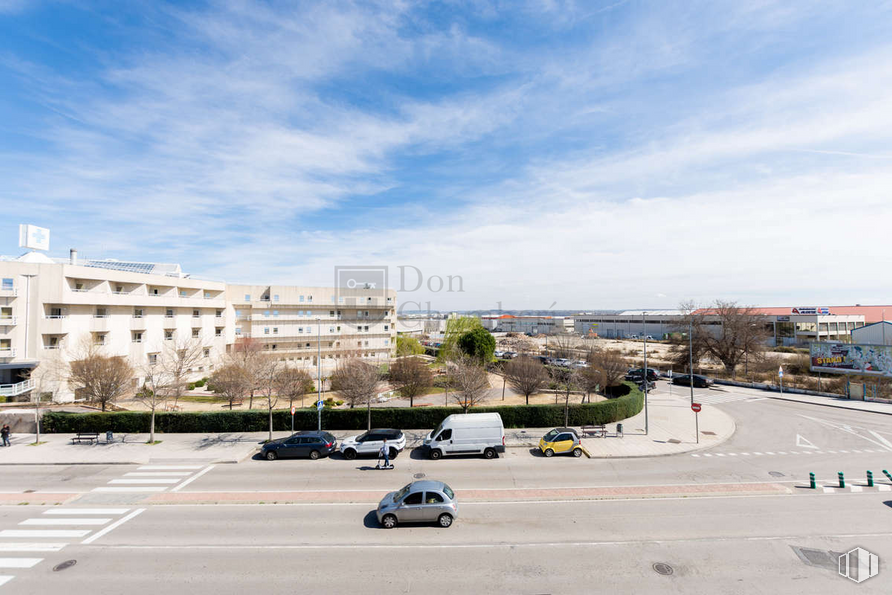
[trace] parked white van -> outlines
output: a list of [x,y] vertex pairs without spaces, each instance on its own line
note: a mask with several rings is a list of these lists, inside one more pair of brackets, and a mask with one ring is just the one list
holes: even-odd
[[425,437],[422,447],[427,451],[430,458],[435,460],[447,455],[470,454],[480,454],[489,459],[498,457],[498,453],[504,453],[505,449],[504,427],[500,415],[496,413],[473,413],[469,414],[453,414],[444,419],[440,426]]

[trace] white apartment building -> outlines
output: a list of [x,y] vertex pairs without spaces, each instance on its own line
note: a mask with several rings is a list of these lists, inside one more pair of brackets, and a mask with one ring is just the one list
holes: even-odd
[[234,332],[236,338],[250,338],[261,342],[265,350],[278,353],[283,361],[302,367],[317,368],[317,357],[321,355],[321,366],[324,371],[333,369],[341,360],[352,356],[386,363],[395,352],[396,340],[396,291],[375,289],[264,285],[227,285],[227,301],[232,309],[235,323]]
[[63,370],[84,351],[85,341],[101,347],[104,354],[127,357],[135,370],[134,389],[145,380],[140,371],[154,358],[163,357],[165,346],[172,347],[185,340],[202,345],[202,356],[191,371],[195,379],[210,375],[239,338],[253,338],[290,365],[316,368],[318,353],[324,375],[346,357],[359,357],[384,363],[396,352],[396,291],[320,287],[229,285],[223,282],[196,279],[184,274],[178,265],[107,260],[78,260],[75,250],[68,259],[54,259],[35,251],[16,258],[0,257],[0,397],[25,398],[33,389],[53,393],[54,400],[62,402],[74,400],[74,391],[56,372],[52,382],[40,381],[48,370]]
[[[151,358],[159,357],[166,345],[185,338],[201,343],[204,355],[192,371],[198,377],[209,374],[235,336],[232,316],[227,314],[225,283],[192,279],[182,273],[178,265],[112,261],[79,261],[74,250],[70,259],[52,259],[41,253],[32,252],[15,259],[0,259],[0,395],[14,398],[35,388],[29,373],[40,365],[62,367],[79,356],[87,342],[100,346],[106,355],[127,356],[136,371],[134,388],[142,383],[140,371]],[[53,392],[54,400],[67,401],[74,399],[73,391],[57,374],[51,390],[40,386],[41,392]]]

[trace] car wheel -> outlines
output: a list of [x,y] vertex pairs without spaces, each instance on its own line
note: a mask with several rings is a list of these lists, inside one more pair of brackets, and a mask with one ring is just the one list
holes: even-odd
[[487,459],[491,459],[496,458],[497,454],[495,450],[492,448],[486,448],[483,453],[485,458]]
[[449,528],[452,524],[454,519],[451,514],[444,513],[439,516],[438,521],[439,525],[444,528]]
[[582,449],[578,447],[573,449],[573,456],[577,458],[581,457],[582,453]]
[[353,449],[348,449],[344,451],[344,457],[348,460],[353,460],[357,457],[357,452]]
[[397,524],[397,519],[395,515],[391,514],[386,514],[382,519],[381,523],[384,528],[389,529],[394,528]]
[[278,457],[277,453],[274,451],[268,451],[265,456],[267,460],[272,461],[276,460]]
[[316,450],[312,450],[309,454],[309,458],[312,460],[316,460],[320,457],[320,453]]
[[544,456],[549,458],[553,456],[554,455],[554,451],[550,448],[549,448],[544,451]]
[[438,460],[442,457],[442,453],[439,449],[434,449],[429,452],[430,459],[434,460]]
[[394,459],[398,456],[399,452],[394,448],[390,448],[389,451],[389,457],[390,459]]

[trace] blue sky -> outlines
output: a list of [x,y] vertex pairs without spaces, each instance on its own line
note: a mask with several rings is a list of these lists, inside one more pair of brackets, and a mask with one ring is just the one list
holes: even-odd
[[733,299],[758,306],[890,303],[890,244],[883,231],[892,223],[892,2],[501,1],[391,2],[67,2],[0,0],[0,202],[4,215],[0,254],[17,254],[17,223],[26,222],[51,228],[54,255],[76,246],[85,257],[179,262],[193,274],[236,282],[330,284],[335,265],[366,265],[415,266],[427,277],[457,275],[464,279],[464,293],[409,291],[399,297],[439,309],[673,307],[683,300]]

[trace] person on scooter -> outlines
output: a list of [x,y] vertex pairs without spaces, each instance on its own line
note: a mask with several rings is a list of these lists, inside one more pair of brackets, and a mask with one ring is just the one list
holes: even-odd
[[390,466],[389,453],[389,448],[385,439],[378,455],[384,459],[384,466],[385,468]]

